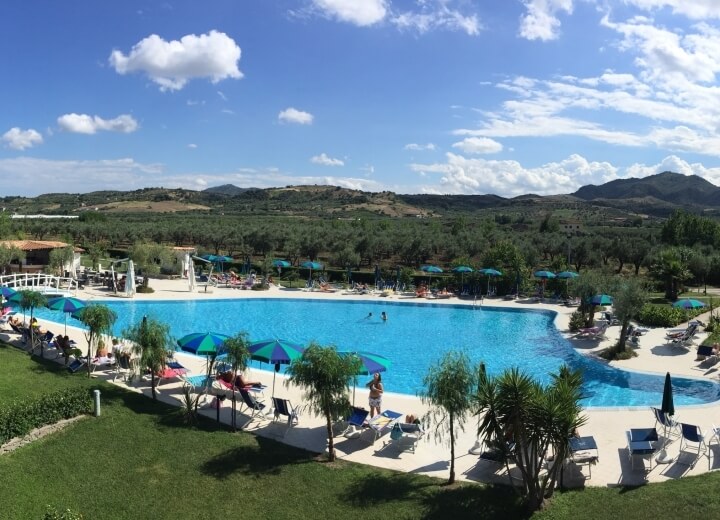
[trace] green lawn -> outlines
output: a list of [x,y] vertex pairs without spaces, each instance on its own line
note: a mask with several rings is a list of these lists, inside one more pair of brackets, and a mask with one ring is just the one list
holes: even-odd
[[[42,363],[15,349],[0,345],[0,405],[6,400],[78,384],[101,388],[103,396],[102,417],[84,419],[59,432],[0,458],[0,519],[40,519],[47,505],[79,511],[88,519],[237,518],[352,518],[360,515],[386,519],[434,519],[495,518],[509,520],[525,516],[513,492],[505,487],[488,487],[470,484],[447,487],[440,481],[412,474],[403,474],[345,462],[330,464],[317,461],[314,454],[245,433],[231,433],[208,419],[193,429],[182,424],[176,409],[80,375],[71,375],[51,363]],[[634,489],[595,489],[558,493],[548,508],[532,517],[540,519],[602,519],[637,518],[720,517],[720,472]]]

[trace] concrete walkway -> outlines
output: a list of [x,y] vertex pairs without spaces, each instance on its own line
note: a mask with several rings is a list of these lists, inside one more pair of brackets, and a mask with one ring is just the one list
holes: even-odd
[[[676,460],[663,466],[653,463],[650,471],[643,469],[642,460],[638,458],[633,469],[627,453],[625,431],[631,428],[654,427],[655,421],[649,409],[590,409],[586,410],[588,421],[579,433],[594,436],[599,447],[599,462],[592,467],[592,477],[588,478],[588,468],[568,465],[565,472],[565,483],[571,486],[591,485],[595,486],[634,485],[649,481],[656,482],[702,473],[720,467],[720,445],[713,441],[710,450],[711,457],[701,456],[693,468],[689,464],[695,458],[688,452],[678,458],[679,440],[669,443],[668,454]],[[359,439],[335,438],[338,455],[346,460],[407,472],[415,472],[446,479],[449,468],[449,446],[436,438],[432,429],[421,440],[416,453],[400,452],[392,446],[384,446],[388,435],[372,444],[368,431]],[[664,343],[665,329],[653,329],[641,337],[635,359],[610,363],[618,369],[651,372],[717,380],[719,365],[697,362],[695,348],[670,347]],[[210,293],[200,290],[190,293],[185,280],[152,280],[153,294],[137,294],[136,300],[200,299],[207,298],[255,298],[259,297],[337,299],[386,299],[378,295],[347,295],[341,293],[309,292],[272,287],[270,291],[253,291],[225,288],[213,288]],[[248,423],[247,431],[316,452],[323,452],[326,447],[325,420],[304,412],[297,427],[287,430],[283,423],[273,423],[270,417]],[[475,442],[476,419],[472,417],[458,437],[456,444],[456,473],[459,479],[487,482],[509,482],[504,466],[484,461],[468,452]],[[517,308],[544,308],[557,312],[556,327],[566,335],[581,354],[591,356],[617,341],[620,327],[610,327],[604,340],[574,340],[567,332],[569,318],[574,309],[556,305],[526,301],[507,301],[500,299],[487,299],[481,305]],[[698,425],[705,431],[709,431],[714,422],[720,425],[720,401],[707,405],[676,407],[676,418],[684,422]],[[386,393],[383,400],[383,408],[422,416],[428,409],[417,397]],[[181,382],[171,381],[160,385],[160,399],[179,406],[181,395]],[[285,384],[283,376],[278,374],[275,395],[290,399],[293,404],[302,404],[302,391]],[[194,374],[203,374],[205,360],[179,352],[176,357]],[[77,294],[79,298],[96,301],[114,297],[103,289],[90,287]],[[272,385],[272,372],[251,369],[250,377]],[[141,380],[127,389],[150,395],[149,380]],[[86,349],[86,341],[80,329],[68,328],[68,334]],[[229,425],[231,413],[229,399],[221,407],[221,420]],[[456,298],[427,300],[435,304],[464,303]],[[356,402],[366,404],[367,391],[358,387]],[[97,371],[97,377],[112,381],[113,373]],[[208,407],[201,412],[214,419],[217,411]],[[0,339],[13,342],[15,336],[0,333]],[[237,424],[244,424],[250,417],[240,413]],[[705,337],[702,333],[695,338],[696,346]],[[57,329],[57,325],[48,322],[45,326]],[[412,304],[426,300],[411,299]],[[402,300],[396,296],[389,296],[394,300]],[[118,379],[118,385],[127,386]]]

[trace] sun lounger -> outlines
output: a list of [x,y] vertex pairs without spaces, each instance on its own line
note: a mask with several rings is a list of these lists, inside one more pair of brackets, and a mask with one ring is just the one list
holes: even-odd
[[372,441],[373,444],[380,437],[391,429],[399,420],[403,414],[390,410],[385,410],[381,414],[377,415],[368,421],[368,426],[372,429],[374,433]]
[[599,449],[593,436],[586,436],[584,437],[572,437],[569,443],[570,455],[570,459],[576,466],[587,466],[589,473],[587,479],[591,478],[591,471],[592,465],[596,464],[599,460]]
[[410,451],[414,454],[418,443],[423,436],[425,432],[421,425],[417,423],[406,423],[396,422],[390,431],[389,440],[383,443],[383,447],[394,447],[402,451]]
[[[650,466],[648,470],[652,469],[652,457],[657,451],[659,438],[655,428],[645,428],[641,429],[633,429],[626,431],[627,443],[627,448],[633,469],[635,457],[639,456],[650,460]],[[643,462],[644,469],[645,467]]]

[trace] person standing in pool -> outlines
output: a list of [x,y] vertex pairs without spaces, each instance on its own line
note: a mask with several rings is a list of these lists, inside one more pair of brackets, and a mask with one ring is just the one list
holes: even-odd
[[369,397],[370,417],[372,418],[381,413],[382,399],[383,391],[384,391],[380,373],[375,373],[372,380],[367,385],[370,390]]
[[381,318],[383,321],[387,321],[387,315],[385,311],[384,310],[381,314]]

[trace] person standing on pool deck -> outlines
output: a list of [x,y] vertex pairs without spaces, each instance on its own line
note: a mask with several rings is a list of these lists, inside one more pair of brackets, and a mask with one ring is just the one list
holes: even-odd
[[370,389],[369,397],[370,417],[372,418],[381,413],[382,398],[383,392],[383,386],[380,373],[374,373],[373,378],[367,385]]

